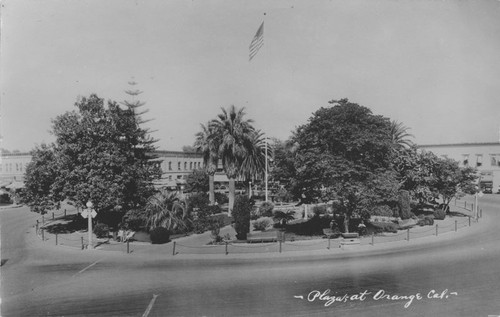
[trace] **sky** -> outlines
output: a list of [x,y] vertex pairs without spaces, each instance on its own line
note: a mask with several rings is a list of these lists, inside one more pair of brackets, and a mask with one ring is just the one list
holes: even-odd
[[[429,0],[333,0],[329,1],[155,0],[3,0],[1,4],[0,65],[0,118],[1,147],[8,150],[28,151],[40,144],[53,142],[55,138],[50,132],[52,118],[75,109],[76,98],[94,93],[107,100],[123,101],[130,98],[125,93],[131,80],[143,92],[139,97],[150,112],[144,115],[160,150],[181,150],[184,145],[192,145],[201,125],[218,116],[222,107],[245,107],[247,118],[254,120],[254,125],[268,136],[286,140],[298,126],[307,123],[312,114],[321,107],[330,107],[328,101],[345,98],[371,109],[374,114],[386,116],[407,126],[417,144],[500,142],[500,0],[461,0],[451,1]],[[250,62],[249,45],[258,28],[264,20],[264,45]]]

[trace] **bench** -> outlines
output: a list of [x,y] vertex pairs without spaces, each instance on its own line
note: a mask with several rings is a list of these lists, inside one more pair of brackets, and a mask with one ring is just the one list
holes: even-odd
[[341,245],[355,245],[360,244],[359,234],[357,233],[342,233],[342,235],[343,239],[340,242]]
[[338,238],[340,236],[340,232],[338,231],[333,231],[332,229],[328,228],[324,229],[323,228],[323,233],[326,237],[327,238]]

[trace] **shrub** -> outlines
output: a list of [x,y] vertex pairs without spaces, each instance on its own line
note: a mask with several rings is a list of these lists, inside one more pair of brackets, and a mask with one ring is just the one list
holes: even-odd
[[106,224],[100,223],[98,223],[94,228],[94,230],[93,231],[97,238],[107,238],[109,234],[109,228]]
[[427,216],[425,216],[424,219],[426,225],[432,225],[434,224],[434,220],[433,217]]
[[259,209],[259,213],[261,217],[272,217],[273,213],[274,205],[272,202],[264,202],[260,205]]
[[220,205],[227,203],[228,203],[229,200],[227,195],[223,193],[217,192],[215,192],[214,195],[215,201]]
[[273,219],[279,223],[281,227],[281,225],[286,225],[287,222],[295,219],[294,216],[295,212],[293,210],[289,210],[285,212],[279,210],[274,213]]
[[330,228],[330,223],[333,218],[327,217],[312,216],[312,218],[304,222],[289,225],[285,225],[286,231],[292,232],[299,235],[306,235],[310,236],[315,235],[323,235],[323,229]]
[[198,210],[206,208],[209,206],[210,202],[207,194],[203,193],[193,193],[189,195],[189,196],[186,200],[187,211],[189,215],[190,214],[195,211]]
[[143,210],[130,210],[123,216],[122,221],[120,227],[123,229],[135,231],[139,231],[146,228],[147,215],[145,211]]
[[401,191],[399,195],[398,201],[399,209],[399,215],[403,220],[408,219],[411,217],[411,213],[410,196],[408,191]]
[[446,214],[445,210],[441,209],[436,209],[438,210],[434,211],[434,215],[433,213],[435,219],[440,220],[444,220],[446,216]]
[[269,227],[271,226],[273,222],[270,218],[266,217],[265,217],[257,219],[253,222],[253,226],[255,230],[264,231]]
[[371,215],[374,216],[392,217],[393,216],[393,212],[391,208],[389,206],[385,205],[380,205],[374,207],[371,212]]
[[276,196],[277,201],[288,202],[292,201],[293,199],[292,195],[286,189],[282,188],[277,191]]
[[250,230],[250,219],[251,203],[249,198],[245,195],[238,195],[235,199],[233,210],[234,226],[236,233],[236,238],[239,240],[247,240],[247,235]]
[[250,212],[250,219],[253,220],[258,220],[256,219],[260,218],[260,213],[258,208],[252,208]]
[[368,225],[374,229],[372,230],[376,233],[389,232],[393,233],[397,233],[398,229],[398,225],[394,224],[396,223],[377,222],[372,222],[368,224]]
[[170,241],[170,233],[168,229],[163,227],[155,227],[150,233],[150,237],[152,244],[161,244],[166,243]]
[[323,215],[327,213],[327,206],[325,205],[314,205],[312,209],[313,214],[319,216],[319,215]]

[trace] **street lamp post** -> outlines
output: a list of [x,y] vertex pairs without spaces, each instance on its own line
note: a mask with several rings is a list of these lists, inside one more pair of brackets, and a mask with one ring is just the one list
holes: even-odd
[[93,204],[90,200],[86,204],[87,208],[88,208],[87,212],[88,224],[88,249],[93,249],[92,240],[92,215],[91,215]]

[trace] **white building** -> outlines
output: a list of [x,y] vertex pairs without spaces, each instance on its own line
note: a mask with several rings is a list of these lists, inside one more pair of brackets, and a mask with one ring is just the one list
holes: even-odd
[[493,193],[497,193],[500,188],[500,143],[496,142],[491,143],[467,143],[451,144],[429,145],[420,145],[419,148],[428,151],[432,152],[438,156],[455,160],[459,162],[461,166],[469,166],[477,168],[481,175],[481,182],[492,182]]

